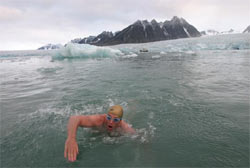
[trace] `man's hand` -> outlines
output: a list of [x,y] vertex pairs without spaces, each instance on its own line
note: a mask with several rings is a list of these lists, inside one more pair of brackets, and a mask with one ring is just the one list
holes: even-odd
[[78,145],[75,138],[67,138],[66,142],[65,143],[64,157],[67,159],[67,157],[69,161],[74,162],[76,159],[78,152]]

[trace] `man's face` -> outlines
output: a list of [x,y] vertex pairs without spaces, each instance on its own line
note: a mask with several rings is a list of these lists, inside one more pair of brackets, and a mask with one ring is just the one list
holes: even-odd
[[117,116],[113,114],[109,113],[108,113],[106,117],[107,126],[107,130],[110,131],[112,131],[120,125],[121,119]]

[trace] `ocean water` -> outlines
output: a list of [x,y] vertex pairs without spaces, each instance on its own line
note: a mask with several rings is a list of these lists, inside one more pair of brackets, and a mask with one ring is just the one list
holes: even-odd
[[[86,45],[68,44],[66,48],[60,50],[46,51],[0,51],[0,82],[1,137],[0,141],[1,149],[1,167],[162,167],[249,167],[249,141],[250,63],[250,34],[235,34],[206,37],[174,40],[140,44],[130,44],[105,47],[98,47]],[[132,136],[110,137],[103,133],[87,128],[78,128],[77,139],[80,152],[75,163],[71,163],[64,159],[64,145],[67,135],[67,122],[71,115],[99,114],[107,112],[108,107],[117,103],[124,107],[124,120],[137,130],[137,134]],[[150,51],[142,54],[138,51],[144,47]]]

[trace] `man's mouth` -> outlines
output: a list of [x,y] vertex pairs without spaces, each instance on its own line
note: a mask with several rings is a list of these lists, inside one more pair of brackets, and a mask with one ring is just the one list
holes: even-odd
[[114,128],[110,125],[108,125],[108,129],[112,130],[110,129]]

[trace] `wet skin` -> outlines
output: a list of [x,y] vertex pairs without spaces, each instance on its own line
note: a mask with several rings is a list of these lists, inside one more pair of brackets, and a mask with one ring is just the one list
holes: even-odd
[[[87,127],[91,128],[96,127],[103,127],[110,133],[114,132],[115,131],[120,131],[124,133],[134,134],[135,130],[128,125],[127,123],[122,120],[118,122],[113,121],[120,117],[110,113],[107,114],[94,115],[84,116],[85,115],[77,116],[71,116],[69,120],[68,127],[68,137],[65,143],[64,157],[69,161],[73,163],[76,159],[79,152],[78,145],[76,139],[76,135],[77,129],[79,126],[83,127]],[[109,120],[107,119],[107,115],[112,119]]]

